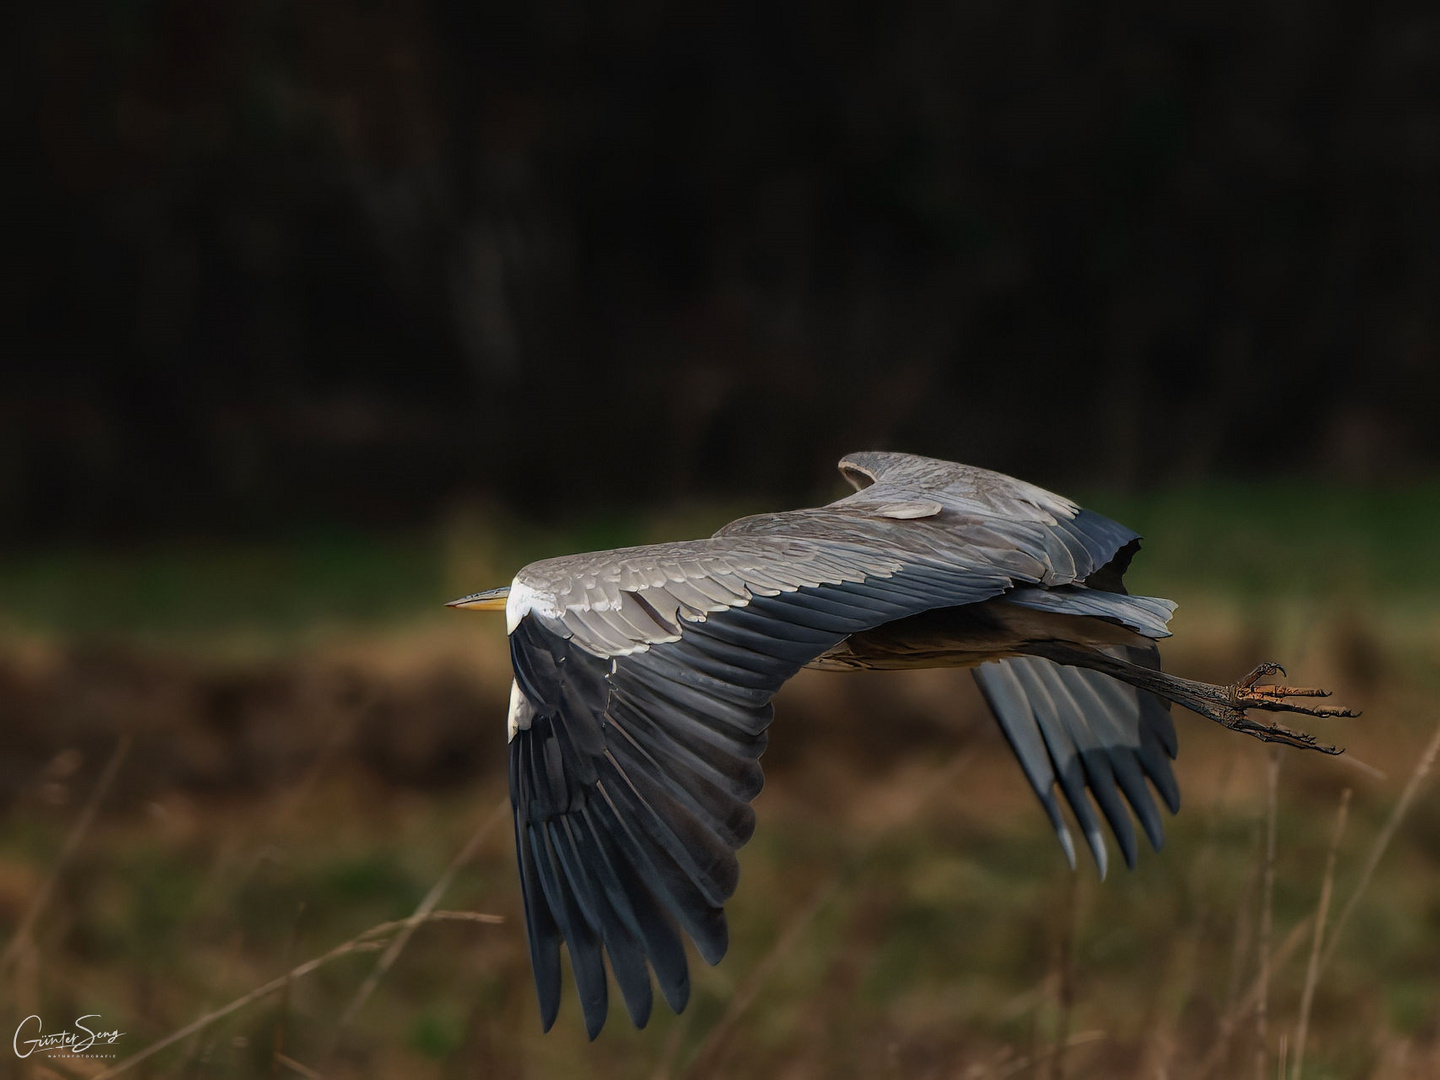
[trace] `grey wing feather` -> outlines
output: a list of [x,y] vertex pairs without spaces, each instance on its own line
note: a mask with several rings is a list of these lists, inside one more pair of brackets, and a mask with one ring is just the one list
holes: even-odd
[[1153,640],[1170,636],[1168,623],[1176,607],[1174,602],[1163,598],[1133,595],[1091,589],[1079,584],[1049,588],[1018,587],[1010,591],[1005,598],[1008,603],[1036,610],[1064,614],[1102,618],[1122,625]]
[[711,539],[567,556],[526,566],[517,578],[512,600],[519,618],[533,610],[597,655],[620,656],[679,636],[685,624],[749,603],[750,598],[844,585],[856,587],[852,600],[875,594],[877,611],[890,610],[889,600],[908,596],[911,612],[987,599],[1017,584],[1064,585],[1081,582],[1100,570],[1137,537],[1132,531],[1033,485],[987,470],[906,455],[871,452],[849,455],[840,464],[847,477],[874,478],[870,486],[825,507],[742,518],[724,527]]
[[[1107,565],[1137,534],[1058,495],[1014,477],[966,465],[898,453],[860,452],[841,458],[840,470],[858,491],[824,507],[742,518],[722,528],[716,537],[819,535],[862,547],[879,541],[909,556],[952,564],[976,554],[992,565],[1003,566],[1017,578],[1050,585],[1081,581]],[[893,522],[896,517],[915,519],[901,530]]]
[[[978,666],[972,673],[1052,823],[1073,867],[1074,847],[1058,809],[1055,793],[1057,783],[1082,829],[1103,878],[1108,864],[1103,834],[1086,792],[1094,798],[1117,840],[1127,864],[1133,866],[1137,855],[1134,833],[1121,794],[1135,814],[1156,850],[1164,843],[1160,816],[1144,780],[1148,777],[1173,813],[1179,810],[1179,794],[1169,762],[1175,755],[1174,731],[1167,705],[1155,697],[1094,671],[1065,666],[1037,657],[1017,657]],[[1144,661],[1153,650],[1128,647],[1122,650],[1130,662]]]

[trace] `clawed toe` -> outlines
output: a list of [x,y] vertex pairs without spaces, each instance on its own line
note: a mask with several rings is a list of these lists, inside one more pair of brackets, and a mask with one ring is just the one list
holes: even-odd
[[1258,679],[1275,671],[1284,674],[1284,669],[1275,664],[1263,664],[1229,689],[1229,703],[1236,708],[1243,710],[1254,708],[1270,711],[1286,711],[1321,717],[1355,717],[1361,714],[1347,707],[1326,705],[1312,706],[1289,700],[1296,698],[1325,698],[1331,696],[1331,691],[1321,688],[1299,687],[1271,684],[1259,684]]
[[1311,749],[1330,755],[1342,754],[1344,750],[1333,745],[1319,742],[1316,736],[1306,732],[1291,729],[1279,723],[1267,724],[1251,720],[1241,712],[1234,716],[1220,721],[1225,726],[1263,741],[1286,745],[1302,749]]

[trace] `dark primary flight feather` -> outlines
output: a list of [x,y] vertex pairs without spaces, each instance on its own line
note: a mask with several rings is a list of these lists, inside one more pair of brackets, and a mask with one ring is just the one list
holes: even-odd
[[[588,1032],[595,1037],[609,1011],[605,955],[633,1023],[644,1026],[652,1008],[651,973],[672,1010],[684,1009],[690,991],[683,936],[713,965],[729,944],[723,906],[739,882],[736,850],[751,837],[774,693],[802,667],[872,631],[936,609],[986,611],[989,600],[1034,618],[1073,616],[1128,627],[1133,641],[1165,635],[1170,602],[1124,595],[1118,580],[1137,544],[1135,533],[1039,488],[984,470],[900,454],[862,453],[844,458],[840,469],[860,490],[830,506],[740,519],[710,539],[564,557],[523,568],[511,588],[508,612],[515,683],[511,712],[510,784],[524,905],[543,1024],[552,1026],[561,997],[560,945],[566,944]],[[1074,863],[1073,846],[1053,792],[1058,784],[1103,872],[1106,848],[1091,797],[1132,864],[1136,848],[1130,810],[1156,847],[1163,837],[1147,779],[1173,812],[1179,801],[1169,763],[1176,749],[1168,712],[1155,698],[1097,673],[1014,655],[975,669],[975,677]],[[1154,646],[1120,644],[1129,659],[1155,665]]]

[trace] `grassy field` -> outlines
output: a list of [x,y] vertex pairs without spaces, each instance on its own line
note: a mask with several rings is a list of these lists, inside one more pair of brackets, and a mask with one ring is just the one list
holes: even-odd
[[[1274,483],[1085,501],[1146,533],[1132,586],[1181,601],[1166,664],[1181,673],[1227,682],[1263,658],[1285,661],[1296,681],[1331,686],[1366,717],[1314,726],[1351,750],[1345,759],[1281,753],[1273,819],[1267,815],[1268,748],[1180,714],[1182,813],[1168,824],[1166,849],[1098,881],[1092,865],[1073,874],[966,673],[842,676],[803,672],[779,697],[756,836],[742,854],[728,957],[714,970],[695,959],[691,1008],[634,1032],[617,1003],[603,1036],[588,1044],[571,996],[551,1034],[539,1033],[504,801],[503,707],[509,680],[501,626],[437,606],[452,595],[506,581],[522,561],[561,551],[703,534],[742,507],[544,530],[471,508],[433,530],[380,536],[325,530],[263,543],[176,543],[115,551],[74,550],[0,558],[0,697],[8,745],[0,765],[0,1031],[36,1014],[50,1032],[90,1013],[122,1032],[111,1059],[0,1056],[0,1076],[91,1076],[276,979],[278,987],[160,1051],[126,1075],[393,1077],[1272,1077],[1292,1068],[1312,937],[1342,793],[1351,791],[1326,924],[1346,920],[1315,989],[1302,1075],[1318,1079],[1440,1077],[1440,783],[1422,783],[1388,841],[1384,834],[1440,717],[1440,486],[1373,492]],[[362,940],[287,982],[282,975],[414,910],[472,841],[436,906],[503,920],[448,919],[421,924],[361,1005],[356,998],[392,933]],[[109,762],[116,766],[92,821],[85,812]],[[1267,826],[1276,840],[1266,907]]]

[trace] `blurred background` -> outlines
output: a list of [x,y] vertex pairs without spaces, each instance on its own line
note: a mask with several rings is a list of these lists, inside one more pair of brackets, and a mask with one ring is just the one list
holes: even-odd
[[[23,152],[13,166],[0,442],[0,1034],[33,1013],[51,1030],[98,1011],[131,1053],[377,924],[409,915],[503,798],[507,657],[499,624],[438,606],[559,552],[708,534],[737,514],[823,501],[842,493],[833,462],[855,448],[905,449],[997,468],[1062,491],[1146,534],[1132,587],[1180,601],[1167,665],[1221,683],[1270,658],[1366,711],[1365,720],[1315,725],[1350,758],[1281,756],[1271,904],[1264,904],[1267,749],[1180,716],[1185,811],[1134,872],[1069,874],[1039,810],[965,673],[800,678],[783,692],[724,964],[696,970],[692,1008],[636,1034],[619,1014],[591,1046],[568,999],[555,1032],[539,1034],[506,820],[484,833],[439,906],[503,916],[502,924],[427,924],[343,1025],[376,956],[346,955],[150,1058],[134,1075],[517,1076],[1226,1076],[1294,1066],[1307,954],[1341,792],[1354,792],[1333,878],[1332,922],[1378,859],[1315,992],[1303,1076],[1414,1078],[1440,1076],[1440,793],[1422,783],[1383,851],[1378,844],[1440,715],[1440,14],[1381,4],[931,5],[364,2],[116,2],[99,11],[63,0],[28,11],[8,95]],[[10,1057],[0,1075],[91,1076],[106,1062]]]

